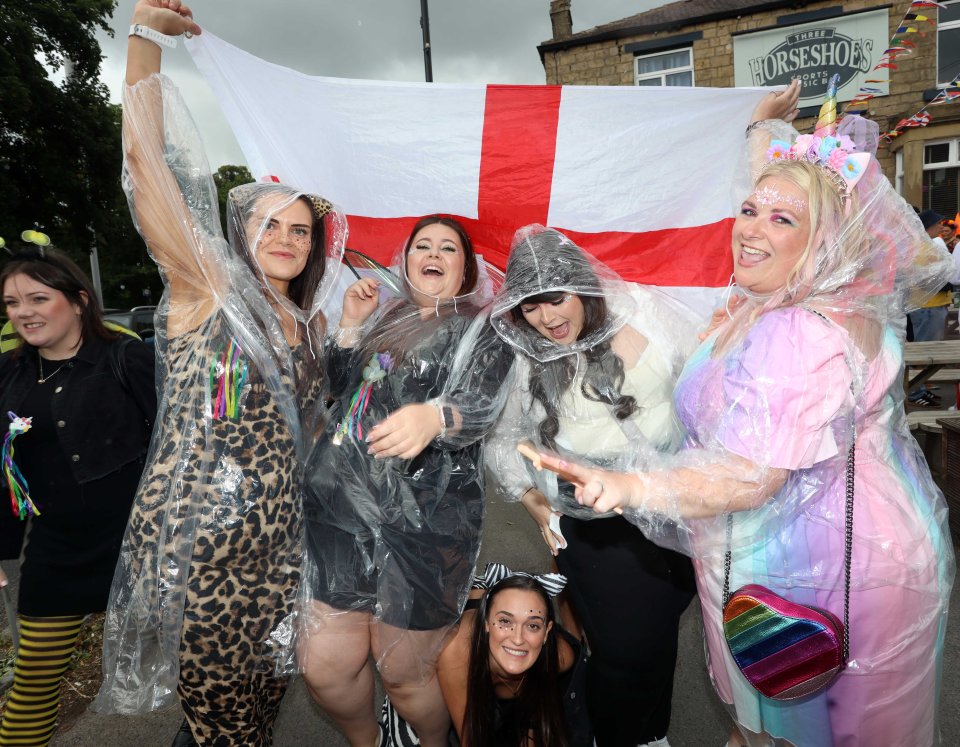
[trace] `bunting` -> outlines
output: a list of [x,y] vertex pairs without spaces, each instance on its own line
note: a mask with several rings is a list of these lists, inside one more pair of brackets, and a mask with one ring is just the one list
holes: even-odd
[[[918,11],[930,9],[946,9],[944,4],[930,0],[913,0],[901,20],[888,46],[871,72],[898,70],[898,59],[912,56],[917,45],[905,37],[911,34],[925,35],[918,24],[932,24],[935,28],[936,20]],[[895,127],[881,136],[881,141],[889,143],[906,129],[927,126],[932,118],[931,114],[926,110],[930,107],[960,100],[960,91],[956,90],[960,84],[959,72],[933,99],[912,116],[900,120]],[[847,103],[843,113],[861,113],[867,106],[867,102],[881,93],[883,89],[870,84],[889,84],[889,71],[884,78],[881,72],[877,77],[866,79],[856,96]]]
[[939,90],[936,96],[916,113],[910,117],[899,121],[895,127],[881,136],[881,140],[888,143],[901,134],[905,129],[927,126],[932,118],[931,114],[927,111],[928,107],[960,101],[960,81],[960,72],[946,86]]
[[[912,56],[916,45],[904,37],[918,33],[925,35],[916,24],[925,23],[936,25],[936,21],[916,11],[933,8],[944,9],[944,4],[927,0],[913,0],[899,23],[895,32],[889,43],[871,72],[898,70],[897,59]],[[867,107],[866,102],[883,92],[883,89],[863,84],[857,94],[846,105],[844,113],[860,113]],[[866,80],[864,84],[889,84],[889,73],[884,77],[879,76]]]

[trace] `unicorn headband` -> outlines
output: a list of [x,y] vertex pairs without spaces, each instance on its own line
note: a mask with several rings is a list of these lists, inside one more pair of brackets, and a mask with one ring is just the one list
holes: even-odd
[[497,563],[488,563],[482,576],[474,576],[473,588],[488,590],[508,577],[518,576],[532,578],[540,584],[550,597],[555,597],[564,590],[568,579],[563,575],[558,573],[532,574],[520,571],[513,571],[503,564]]
[[865,172],[871,157],[869,153],[855,152],[856,146],[850,138],[837,135],[836,98],[839,75],[833,75],[829,82],[825,100],[821,108],[813,134],[798,135],[792,143],[780,140],[772,140],[766,155],[768,163],[783,161],[806,161],[821,168],[837,189],[844,205],[853,189]]

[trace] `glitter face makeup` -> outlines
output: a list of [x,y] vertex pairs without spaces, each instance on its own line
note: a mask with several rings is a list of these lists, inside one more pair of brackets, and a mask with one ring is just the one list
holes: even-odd
[[489,638],[490,664],[492,672],[500,678],[509,678],[521,675],[537,661],[553,623],[547,623],[547,612],[538,593],[521,589],[507,589],[499,592],[491,602],[490,611],[485,622]]
[[765,177],[754,193],[742,205],[733,227],[732,242],[735,278],[739,286],[757,294],[772,294],[783,288],[803,257],[810,235],[810,220],[805,191],[785,178]]
[[764,185],[756,190],[753,195],[754,201],[758,207],[766,207],[779,204],[786,206],[798,211],[803,211],[807,209],[807,204],[806,200],[795,197],[791,195],[785,194],[774,188],[768,185]]

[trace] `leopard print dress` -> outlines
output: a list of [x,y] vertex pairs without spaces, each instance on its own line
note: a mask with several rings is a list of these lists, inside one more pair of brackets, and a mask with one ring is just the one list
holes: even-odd
[[[165,382],[163,419],[154,457],[144,476],[129,525],[130,559],[149,575],[153,567],[161,626],[168,611],[176,614],[182,602],[177,693],[196,740],[203,745],[269,745],[274,722],[288,679],[276,675],[268,637],[293,610],[299,582],[302,556],[302,512],[294,438],[264,377],[237,347],[219,315],[200,328],[170,340],[165,358],[173,368]],[[307,345],[299,345],[294,354],[297,378],[316,375],[304,359]],[[281,386],[292,387],[289,375],[283,375]]]

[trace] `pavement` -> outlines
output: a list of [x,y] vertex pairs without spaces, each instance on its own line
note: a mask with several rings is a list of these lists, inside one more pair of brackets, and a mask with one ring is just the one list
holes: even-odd
[[[672,725],[668,736],[672,747],[722,747],[728,733],[728,718],[714,693],[706,672],[699,604],[695,599],[681,621],[680,647],[675,680]],[[58,732],[51,744],[55,747],[169,747],[182,718],[179,707],[138,717],[102,716],[87,712],[66,732]],[[534,524],[520,505],[491,500],[488,504],[487,532],[481,555],[481,565],[488,560],[503,562],[513,568],[540,571],[548,569],[550,557]],[[348,747],[347,742],[309,697],[301,680],[297,677],[286,695],[275,730],[275,747]],[[943,673],[941,708],[942,745],[960,745],[960,607],[960,593],[955,585],[952,595]],[[3,562],[3,569],[15,572],[15,562]]]
[[[681,621],[679,654],[674,688],[672,725],[668,736],[673,747],[721,747],[727,738],[729,720],[711,686],[705,665],[699,603],[695,599]],[[102,716],[88,711],[66,732],[58,732],[51,743],[52,747],[168,747],[183,717],[178,706],[170,709],[142,716]],[[548,570],[550,557],[535,526],[522,506],[491,499],[488,503],[486,539],[480,556],[481,562],[496,560],[516,569],[539,571]],[[347,747],[348,743],[310,698],[298,677],[292,684],[284,700],[274,735],[274,747]],[[960,745],[960,593],[956,585],[952,593],[943,672],[943,694],[940,706],[942,745]],[[15,585],[16,562],[4,561],[2,565]],[[0,609],[0,629],[6,630],[5,616]],[[16,600],[16,586],[12,590]]]

